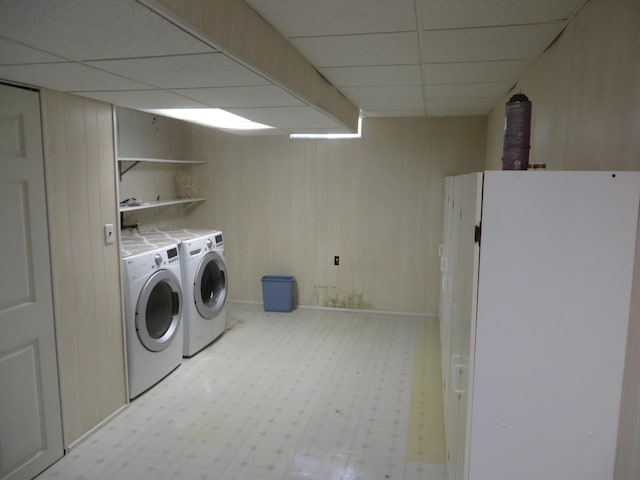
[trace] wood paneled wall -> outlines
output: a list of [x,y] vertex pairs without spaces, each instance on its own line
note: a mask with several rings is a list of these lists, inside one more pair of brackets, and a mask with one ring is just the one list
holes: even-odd
[[[194,156],[209,158],[206,189],[209,200],[193,214],[190,221],[198,226],[219,228],[225,232],[225,253],[229,270],[230,299],[262,302],[261,277],[266,274],[294,275],[297,279],[299,304],[306,305],[434,314],[438,311],[439,273],[438,246],[441,242],[442,228],[444,175],[475,171],[482,168],[485,136],[485,117],[469,118],[437,118],[365,119],[362,139],[340,140],[293,140],[280,136],[244,137],[202,128],[194,129]],[[335,255],[340,256],[340,266],[333,265]]]
[[[116,107],[118,151],[120,157],[136,157],[177,160],[206,160],[206,158],[192,158],[191,147],[191,124],[178,120],[124,108]],[[159,199],[163,200],[176,198],[175,179],[176,175],[194,175],[199,181],[203,169],[201,165],[179,165],[167,163],[149,163],[141,162],[125,174],[119,183],[119,201],[132,197],[144,202]],[[186,207],[182,205],[129,212],[123,216],[123,225],[138,224],[141,231],[169,226],[180,228],[189,227],[188,212],[200,206],[196,204]],[[198,196],[206,197],[208,193],[199,188]]]
[[[525,93],[533,102],[531,145],[531,162],[546,163],[549,170],[640,170],[640,2],[636,0],[591,0],[576,16],[553,46],[530,68],[514,89]],[[637,379],[640,366],[640,270],[637,266],[640,258],[640,242],[636,250],[636,261],[626,361],[615,476],[615,480],[637,480],[640,476],[640,384]],[[504,107],[500,105],[489,115],[487,145],[486,168],[501,169]]]
[[570,23],[560,37],[526,73],[513,90],[489,115],[486,163],[487,169],[501,169],[504,120],[504,104],[514,92],[524,92],[532,102],[532,121],[530,163],[546,163],[548,170],[639,170],[640,164],[640,2],[636,0],[591,0]]
[[109,223],[117,225],[112,109],[110,105],[62,93],[45,90],[42,95],[45,170],[52,263],[54,306],[60,372],[65,446],[69,445],[126,403],[124,358],[118,244],[104,245],[103,225]]

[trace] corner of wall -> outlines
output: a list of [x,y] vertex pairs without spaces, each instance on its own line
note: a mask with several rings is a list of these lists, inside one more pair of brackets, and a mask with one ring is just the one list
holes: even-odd
[[121,309],[119,254],[116,244],[104,245],[103,226],[106,222],[117,225],[117,207],[115,193],[115,168],[112,106],[108,104],[65,93],[42,90],[42,108],[45,168],[55,317],[63,415],[64,444],[69,445],[126,403],[123,328]]

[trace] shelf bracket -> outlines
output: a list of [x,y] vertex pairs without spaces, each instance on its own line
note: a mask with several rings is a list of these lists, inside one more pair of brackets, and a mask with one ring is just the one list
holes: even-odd
[[184,213],[193,208],[197,205],[202,202],[202,200],[198,200],[193,202],[184,204],[182,209],[182,213]]
[[120,168],[119,176],[120,180],[121,181],[124,175],[130,170],[136,166],[141,162],[139,161],[134,161],[133,163],[125,168],[124,169]]

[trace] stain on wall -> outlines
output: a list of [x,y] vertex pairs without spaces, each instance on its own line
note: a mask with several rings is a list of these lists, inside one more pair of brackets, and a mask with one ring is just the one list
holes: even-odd
[[373,305],[369,302],[365,301],[363,294],[355,291],[347,292],[340,291],[339,287],[331,286],[313,286],[311,294],[305,303],[309,305],[338,308],[357,309],[367,310],[374,309]]

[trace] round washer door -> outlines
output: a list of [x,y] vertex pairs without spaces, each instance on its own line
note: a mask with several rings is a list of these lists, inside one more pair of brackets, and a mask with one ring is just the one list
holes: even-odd
[[176,336],[181,317],[181,309],[182,305],[180,285],[176,277],[172,272],[162,269],[154,273],[147,281],[141,291],[136,305],[135,324],[138,337],[145,348],[155,352],[163,350],[168,347]]
[[227,292],[227,282],[226,265],[223,258],[219,253],[213,251],[206,254],[203,258],[198,267],[194,281],[194,299],[196,307],[200,315],[206,319],[211,319],[215,317],[223,307],[226,300]]

